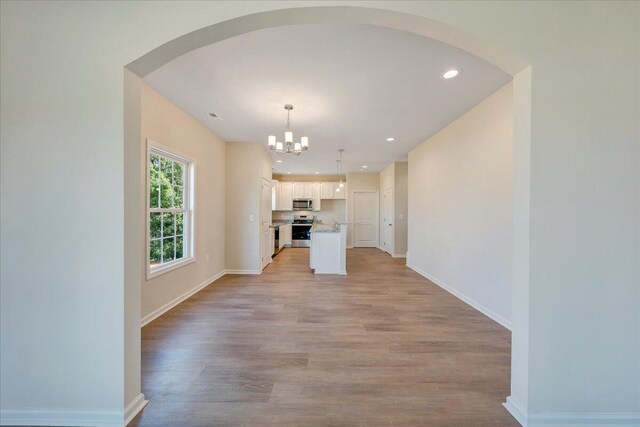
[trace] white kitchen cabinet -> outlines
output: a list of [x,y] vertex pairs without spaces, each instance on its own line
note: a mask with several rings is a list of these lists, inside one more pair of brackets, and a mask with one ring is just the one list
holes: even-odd
[[304,186],[304,198],[311,199],[313,198],[313,184],[311,183],[305,183]]
[[279,234],[281,246],[282,245],[290,247],[291,247],[292,241],[292,226],[291,224],[288,224],[280,226],[280,236]]
[[296,199],[300,199],[305,198],[304,193],[304,183],[293,183],[293,198]]
[[275,180],[272,180],[272,211],[274,211],[278,210],[279,204],[279,193],[280,189],[279,185],[279,181]]
[[334,183],[334,195],[334,199],[346,199],[347,188],[347,184],[345,182],[343,187],[340,192],[335,191],[338,188],[339,184],[340,183]]
[[313,183],[308,183],[301,182],[299,183],[293,183],[293,199],[311,199],[313,196]]
[[293,183],[287,182],[279,182],[279,200],[280,202],[278,208],[279,211],[293,211],[293,187],[294,189]]
[[322,183],[321,184],[321,199],[333,199],[334,197],[335,183],[331,182],[324,182]]
[[320,211],[321,209],[321,183],[313,183],[312,186],[312,197],[311,197],[313,201],[313,211]]

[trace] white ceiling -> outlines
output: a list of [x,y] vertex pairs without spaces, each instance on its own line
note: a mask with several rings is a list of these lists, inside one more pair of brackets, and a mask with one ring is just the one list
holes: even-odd
[[[304,135],[309,136],[311,149],[299,156],[273,154],[273,158],[284,161],[273,165],[279,172],[296,174],[335,173],[338,148],[345,148],[343,172],[359,171],[366,164],[369,171],[379,171],[394,161],[406,160],[409,151],[508,82],[510,76],[486,62],[462,50],[418,35],[380,27],[360,25],[298,25],[266,29],[246,34],[204,47],[176,59],[145,77],[144,81],[228,142],[251,141],[266,144],[268,135],[273,134],[282,140],[286,119],[285,103],[294,104],[291,120],[295,140]],[[455,79],[445,80],[440,76],[451,67],[462,71]],[[225,120],[214,120],[208,112],[215,112]],[[387,137],[395,137],[395,143],[386,142]]]

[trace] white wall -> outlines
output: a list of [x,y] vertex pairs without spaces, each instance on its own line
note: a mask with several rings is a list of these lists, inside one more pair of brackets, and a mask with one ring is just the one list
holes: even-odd
[[251,273],[259,272],[261,268],[260,233],[261,186],[263,177],[271,181],[271,158],[266,150],[262,145],[255,143],[228,143],[226,151],[226,222],[217,225],[221,227],[226,227],[226,269]]
[[[514,363],[512,398],[529,417],[602,413],[640,413],[640,312],[640,262],[640,208],[639,3],[631,2],[343,2],[339,5],[376,8],[339,10],[337,19],[331,9],[313,10],[306,21],[370,22],[420,32],[451,42],[502,65],[512,74],[524,70],[505,57],[518,56],[531,65],[531,80],[521,81],[531,92],[514,96],[517,100],[532,99],[530,114],[519,108],[519,132],[531,121],[531,132],[515,146],[521,167],[516,173],[519,207],[515,221],[522,236],[515,248],[519,270],[520,305],[527,313],[513,333]],[[31,2],[4,1],[0,3],[1,194],[0,243],[0,389],[2,410],[32,408],[83,409],[92,411],[121,410],[125,399],[123,390],[124,294],[124,221],[123,66],[167,42],[212,24],[251,14],[264,27],[276,22],[278,14],[260,15],[264,10],[327,5],[323,2]],[[286,19],[297,20],[301,11],[286,11]],[[171,56],[156,55],[156,65]],[[230,30],[244,28],[236,22]],[[387,14],[387,10],[411,14]]]
[[408,265],[431,279],[470,300],[501,323],[510,325],[511,317],[512,275],[513,145],[513,90],[511,82],[409,153],[409,214]]
[[353,244],[353,224],[354,220],[353,215],[353,209],[354,191],[361,190],[368,190],[379,191],[380,179],[380,173],[356,172],[356,173],[347,173],[347,196],[346,203],[347,221],[349,224],[347,228],[347,245],[352,248]]
[[[151,139],[194,159],[196,175],[195,184],[195,262],[148,280],[146,278],[146,259],[142,267],[142,318],[144,319],[175,299],[223,273],[225,266],[225,186],[226,144],[208,129],[147,85],[143,85],[141,92],[141,144],[146,147],[147,139]],[[141,191],[143,207],[145,204],[146,191]]]

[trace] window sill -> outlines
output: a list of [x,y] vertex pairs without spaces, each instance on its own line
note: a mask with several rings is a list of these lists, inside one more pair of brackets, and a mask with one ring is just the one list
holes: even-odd
[[192,257],[183,259],[176,262],[168,263],[162,266],[151,269],[148,268],[146,277],[148,281],[149,280],[169,272],[185,266],[192,263],[196,261],[196,257]]

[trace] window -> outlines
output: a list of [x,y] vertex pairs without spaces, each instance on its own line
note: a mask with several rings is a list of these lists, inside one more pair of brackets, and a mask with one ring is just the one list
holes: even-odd
[[169,150],[154,142],[148,141],[148,186],[147,204],[148,208],[147,247],[148,263],[147,278],[151,278],[184,265],[195,260],[193,250],[193,186],[194,166],[193,161]]

